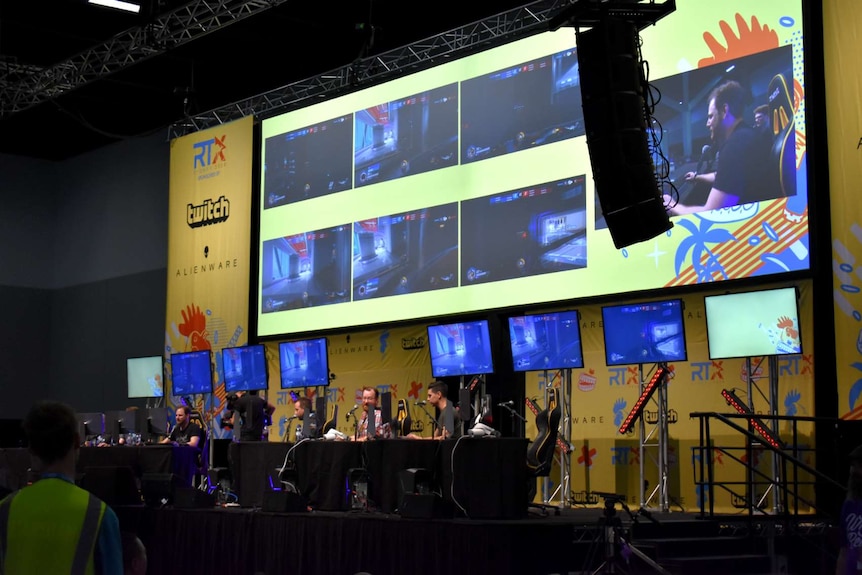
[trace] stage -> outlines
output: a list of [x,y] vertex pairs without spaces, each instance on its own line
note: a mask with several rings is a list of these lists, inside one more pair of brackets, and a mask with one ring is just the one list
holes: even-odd
[[[123,529],[136,531],[147,546],[151,573],[302,574],[352,574],[364,571],[377,575],[393,574],[430,575],[457,573],[539,575],[580,571],[593,546],[602,510],[563,510],[560,516],[534,517],[506,520],[452,519],[406,519],[398,515],[372,512],[311,512],[279,513],[243,508],[187,509],[162,509],[121,507],[117,509]],[[601,549],[593,549],[599,564],[603,553]]]
[[[502,574],[533,575],[600,573],[659,574],[650,564],[629,553],[629,563],[614,564],[615,571],[604,568],[608,546],[602,542],[607,518],[603,508],[565,508],[542,517],[531,511],[522,519],[410,519],[378,512],[305,512],[283,513],[243,508],[174,509],[168,508],[121,507],[117,509],[123,529],[136,531],[147,546],[150,564],[149,573],[206,573],[240,575],[351,575],[362,572],[378,575]],[[780,530],[771,542],[764,536],[767,520],[749,521],[740,516],[706,520],[692,514],[651,512],[652,520],[635,513],[635,519],[617,507],[621,530],[637,549],[674,575],[743,573],[834,574],[834,551],[829,533],[820,530],[793,534]]]

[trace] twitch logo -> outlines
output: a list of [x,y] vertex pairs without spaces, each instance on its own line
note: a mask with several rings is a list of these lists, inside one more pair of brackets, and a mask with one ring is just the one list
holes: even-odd
[[194,228],[221,223],[228,219],[230,210],[230,202],[225,196],[221,196],[220,198],[214,201],[207,198],[201,205],[187,204],[187,209],[186,220],[189,227]]

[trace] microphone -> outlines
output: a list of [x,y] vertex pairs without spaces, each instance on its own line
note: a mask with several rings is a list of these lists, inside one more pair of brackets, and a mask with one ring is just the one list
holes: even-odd
[[424,401],[419,401],[415,402],[415,405],[418,406],[423,406],[427,404],[427,401],[422,400]]
[[707,154],[711,151],[711,147],[709,144],[705,144],[702,149],[702,153],[695,170],[696,174],[700,173],[700,171],[705,163],[707,158]]
[[355,404],[351,410],[346,414],[346,419],[348,422],[350,417],[360,406],[357,404]]
[[498,407],[509,407],[514,406],[514,401],[510,400],[509,401],[498,403]]

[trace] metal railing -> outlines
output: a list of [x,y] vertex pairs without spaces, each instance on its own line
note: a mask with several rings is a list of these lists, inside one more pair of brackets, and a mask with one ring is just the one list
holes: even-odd
[[[731,502],[736,507],[745,508],[750,516],[757,514],[799,518],[801,516],[829,516],[831,510],[819,509],[813,491],[826,489],[842,495],[846,492],[846,487],[807,463],[805,459],[815,454],[814,446],[800,444],[799,424],[812,425],[823,418],[757,414],[694,412],[689,416],[699,418],[700,436],[699,446],[695,447],[695,482],[698,492],[701,517],[715,517],[716,493],[726,492],[731,495]],[[771,438],[760,433],[755,425],[757,421],[770,423],[767,433],[786,421],[790,425],[789,442],[781,441],[776,432]],[[730,471],[730,478],[716,478],[716,459],[725,459],[739,465],[739,472]],[[720,425],[720,433],[725,436],[728,431],[744,440],[743,444],[716,444],[713,438],[716,433],[716,424]],[[772,454],[772,464],[769,473],[759,468],[758,461],[763,454]],[[768,505],[771,493],[772,506]]]

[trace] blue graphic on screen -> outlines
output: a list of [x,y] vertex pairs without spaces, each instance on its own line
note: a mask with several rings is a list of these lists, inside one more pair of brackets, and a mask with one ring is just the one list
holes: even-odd
[[382,297],[458,287],[458,203],[448,204],[363,220],[354,223],[353,260],[353,286],[354,300]]
[[493,365],[488,324],[487,319],[478,321],[428,326],[428,339],[433,377],[439,377],[469,375],[493,373]]
[[351,266],[351,224],[345,224],[291,235],[264,241],[262,247],[262,313],[270,313],[290,309],[304,308],[348,302],[350,298]]
[[268,386],[267,368],[265,346],[260,344],[222,349],[221,353],[223,365],[223,370],[226,392],[257,390],[265,390]]
[[315,339],[286,342],[279,343],[280,370],[281,389],[313,387],[318,386],[327,386],[329,382],[327,338],[317,338]]
[[584,367],[578,312],[573,310],[569,311],[511,317],[509,319],[509,331],[513,362],[514,371],[530,371],[564,369]]
[[177,353],[171,355],[172,376],[173,396],[179,396],[208,393],[212,393],[212,363],[210,350],[201,350],[197,351]]
[[461,83],[461,163],[474,162],[580,136],[585,134],[576,49],[569,49],[558,53],[516,65],[487,75],[469,79]]
[[345,115],[289,132],[267,138],[265,149],[264,178],[264,199],[263,208],[266,209],[336,193],[350,188],[352,183],[352,147],[353,117]]
[[355,153],[355,186],[359,187],[457,165],[458,161],[458,85],[454,83],[371,107],[356,112],[354,141]]
[[579,175],[484,197],[474,198],[461,203],[461,282],[462,286],[585,268],[587,264],[587,217],[585,175]]
[[687,361],[687,353],[685,341],[682,300],[668,300],[664,301],[602,307],[606,362],[607,366],[683,361]]

